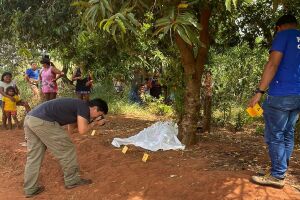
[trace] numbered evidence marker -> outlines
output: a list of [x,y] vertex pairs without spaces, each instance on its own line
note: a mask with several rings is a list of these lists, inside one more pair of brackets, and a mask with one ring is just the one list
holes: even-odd
[[125,154],[126,154],[126,153],[129,148],[126,146],[124,146],[122,150],[122,153]]
[[145,162],[146,162],[149,157],[149,154],[145,153],[144,154],[142,158],[142,161]]
[[258,117],[262,115],[263,114],[263,110],[260,106],[259,104],[256,104],[252,107],[248,107],[246,110],[251,117],[256,117],[256,116]]
[[91,136],[94,136],[96,132],[96,130],[93,130],[91,134]]

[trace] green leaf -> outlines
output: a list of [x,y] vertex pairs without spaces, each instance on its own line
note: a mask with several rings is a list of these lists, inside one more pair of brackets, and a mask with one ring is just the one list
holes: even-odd
[[169,17],[163,17],[165,18],[161,18],[157,20],[156,19],[155,26],[156,27],[158,27],[166,25],[171,23],[171,21]]
[[148,9],[149,9],[149,7],[145,2],[144,4],[143,0],[138,0],[138,2],[143,8]]
[[99,2],[99,0],[90,0],[89,3],[92,4],[98,4]]
[[237,4],[238,0],[234,0],[232,1],[235,8],[236,9],[237,8]]
[[195,32],[190,26],[181,26],[184,28],[185,32],[189,39],[192,43],[193,44],[199,44],[198,33],[199,32]]
[[164,30],[165,26],[164,26],[162,27],[161,27],[154,32],[153,34],[154,36],[159,34],[160,33]]
[[119,27],[120,27],[121,33],[126,33],[126,27],[125,27],[123,22],[119,19],[116,19],[117,22]]
[[111,18],[110,18],[103,27],[103,30],[107,30],[105,31],[110,32],[109,30],[110,26],[114,23],[114,20]]
[[225,6],[228,11],[231,11],[231,1],[233,0],[225,0]]
[[69,5],[74,6],[82,7],[86,8],[90,7],[90,4],[88,2],[82,1],[75,1],[77,2],[73,2]]
[[127,20],[123,14],[121,13],[116,13],[115,16],[120,18],[122,21],[126,21]]
[[108,19],[104,19],[99,23],[98,27],[101,29],[103,24],[104,23],[108,21]]
[[98,3],[100,4],[100,7],[102,18],[105,18],[105,13],[106,15],[105,10],[105,8],[102,2]]
[[175,16],[175,8],[173,7],[171,7],[169,11],[169,15],[170,19],[174,20]]
[[102,0],[103,4],[104,4],[105,8],[111,12],[113,12],[113,11],[110,4],[109,4],[107,0]]
[[135,18],[133,13],[128,13],[127,16],[131,23],[137,26],[140,26],[140,24]]
[[138,35],[138,34],[135,27],[134,27],[129,23],[127,21],[123,21],[124,24],[126,28],[130,30],[136,35]]
[[111,33],[113,37],[113,38],[115,41],[116,43],[117,41],[116,36],[115,31],[116,33],[116,28],[119,26],[116,24],[115,23],[112,27]]
[[186,34],[186,33],[183,27],[181,26],[177,26],[176,31],[179,35],[187,44],[192,45],[192,44],[187,35]]

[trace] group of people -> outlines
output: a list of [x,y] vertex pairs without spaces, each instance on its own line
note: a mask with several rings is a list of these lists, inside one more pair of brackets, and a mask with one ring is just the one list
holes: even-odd
[[[25,79],[28,83],[32,91],[33,95],[33,99],[39,101],[42,96],[43,101],[48,101],[56,98],[58,90],[57,80],[65,74],[61,70],[57,69],[54,64],[50,61],[49,56],[44,56],[40,62],[43,68],[39,69],[37,63],[33,62],[31,64],[31,68],[27,69],[25,73]],[[20,98],[20,93],[18,88],[12,76],[12,72],[4,72],[1,77],[0,86],[0,105],[2,108],[2,120],[4,129],[12,129],[12,119],[13,119],[17,127],[21,127],[20,123],[17,116],[17,106],[25,106],[26,113],[30,111],[30,107],[28,103]],[[93,81],[90,73],[84,75],[83,63],[80,63],[78,67],[74,72],[71,80],[76,81],[76,88],[75,90],[78,97],[83,100],[88,101]]]
[[[284,181],[293,149],[294,141],[294,129],[300,109],[300,31],[296,29],[298,24],[296,18],[292,15],[284,15],[277,21],[276,26],[277,31],[270,52],[269,59],[265,66],[261,80],[253,98],[249,101],[249,106],[254,106],[259,101],[268,88],[268,95],[263,103],[265,124],[265,140],[268,146],[271,163],[271,170],[265,174],[253,176],[252,181],[258,184],[283,188]],[[80,178],[78,165],[74,146],[67,133],[61,126],[68,125],[68,132],[71,134],[76,126],[80,134],[84,134],[96,126],[104,125],[105,121],[102,116],[108,113],[107,103],[99,98],[91,100],[86,99],[85,93],[80,93],[80,99],[66,98],[61,98],[45,102],[37,106],[27,114],[24,123],[25,134],[28,139],[27,150],[27,160],[25,170],[24,189],[26,197],[32,197],[44,191],[44,187],[38,184],[38,180],[39,172],[45,151],[49,149],[52,153],[59,161],[62,167],[64,175],[64,181],[66,189],[70,189],[82,185],[90,184],[92,180]],[[42,91],[46,96],[47,100],[56,98],[57,88],[56,80],[64,74],[52,64],[49,59],[45,58],[41,61],[43,68],[39,75],[40,80],[36,82],[36,75],[28,75],[28,80],[32,86],[33,90],[37,91],[38,83],[42,82]],[[18,91],[15,85],[12,81],[12,75],[9,73],[4,73],[1,78],[0,87],[0,92],[2,99],[3,106],[7,105],[7,99],[18,104],[26,105],[25,102],[16,97]],[[83,74],[81,67],[73,74],[73,80],[83,80]],[[90,87],[92,84],[92,79],[90,78],[75,89]],[[10,109],[6,107],[6,117],[13,114]]]
[[[24,193],[27,198],[33,197],[44,191],[44,186],[40,185],[38,181],[39,173],[40,169],[46,149],[50,151],[55,158],[59,161],[63,171],[65,187],[67,189],[71,189],[75,187],[93,183],[90,179],[81,178],[79,174],[79,166],[77,160],[75,147],[68,134],[73,134],[75,128],[81,135],[89,131],[105,124],[104,116],[108,111],[108,106],[106,102],[99,98],[89,100],[89,95],[93,81],[90,73],[85,73],[82,62],[72,75],[72,80],[77,81],[76,87],[76,91],[78,98],[61,98],[55,99],[58,89],[56,81],[65,74],[53,65],[49,58],[43,58],[41,62],[43,66],[42,70],[37,69],[37,65],[34,63],[31,64],[31,68],[26,71],[26,79],[30,85],[34,95],[40,95],[39,86],[41,82],[41,92],[45,99],[45,102],[37,106],[27,113],[24,122],[24,130],[27,141],[27,158],[24,175]],[[67,132],[62,126],[68,125]]]
[[162,90],[163,88],[159,81],[158,76],[154,76],[153,78],[145,78],[144,82],[141,84],[140,85],[139,80],[135,79],[132,80],[131,87],[130,96],[130,100],[135,103],[142,104],[145,97],[145,95],[149,95],[154,98],[159,99],[162,94]]
[[[31,68],[27,69],[25,75],[25,79],[29,84],[34,96],[38,99],[40,99],[40,94],[42,97],[45,101],[48,101],[56,98],[58,92],[58,88],[57,81],[60,78],[64,76],[64,72],[56,68],[54,64],[50,61],[49,56],[44,56],[41,61],[42,69],[37,69],[37,63],[33,62],[31,64]],[[75,90],[78,98],[85,100],[89,100],[89,96],[92,87],[93,81],[91,73],[83,73],[87,70],[85,70],[83,62],[81,62],[78,66],[74,72],[72,77],[72,81],[76,81],[76,88]]]

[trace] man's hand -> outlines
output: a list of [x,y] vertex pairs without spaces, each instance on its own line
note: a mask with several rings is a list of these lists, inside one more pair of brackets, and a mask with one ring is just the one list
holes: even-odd
[[256,93],[250,100],[248,103],[249,108],[250,107],[253,107],[255,104],[259,102],[262,96],[262,94],[260,93]]
[[101,126],[105,125],[105,124],[107,120],[105,119],[100,119],[102,120],[98,120],[94,122],[96,126]]

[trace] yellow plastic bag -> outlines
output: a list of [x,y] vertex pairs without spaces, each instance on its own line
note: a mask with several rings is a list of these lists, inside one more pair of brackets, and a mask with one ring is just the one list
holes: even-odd
[[256,104],[252,107],[248,107],[246,110],[248,114],[252,117],[258,117],[262,116],[263,112],[263,110],[260,106],[259,104]]

